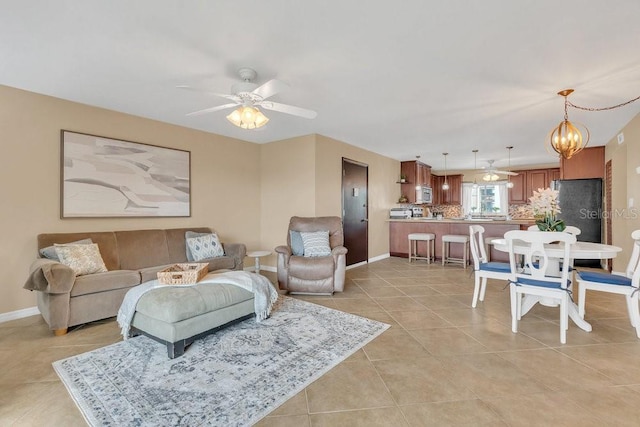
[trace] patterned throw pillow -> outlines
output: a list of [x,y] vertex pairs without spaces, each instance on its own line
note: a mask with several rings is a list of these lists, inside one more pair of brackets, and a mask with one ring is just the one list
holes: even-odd
[[58,257],[61,263],[68,266],[75,271],[76,276],[98,273],[108,271],[102,258],[97,244],[93,243],[91,244],[79,244],[63,245],[55,244],[55,249]]
[[295,256],[304,256],[304,246],[300,231],[290,230],[290,238],[292,253]]
[[303,241],[304,249],[304,257],[316,257],[327,256],[331,254],[331,250],[329,242],[329,231],[318,231],[314,232],[300,232]]
[[[185,234],[185,244],[188,239],[196,237],[205,236],[211,234],[211,232],[203,232],[205,233],[190,231],[186,231]],[[188,244],[186,244],[186,257],[188,262],[195,262],[195,261]]]
[[189,238],[187,240],[187,245],[192,255],[194,263],[195,262],[205,259],[224,256],[224,252],[223,247],[215,233]]
[[[39,253],[42,257],[56,261],[60,261],[57,255],[55,246],[53,245],[40,249]],[[65,245],[84,244],[91,244],[94,242],[89,238],[84,239],[68,243]]]

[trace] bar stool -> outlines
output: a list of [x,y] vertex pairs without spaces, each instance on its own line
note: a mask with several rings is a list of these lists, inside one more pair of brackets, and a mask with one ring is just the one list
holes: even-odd
[[[426,259],[429,264],[431,263],[431,259],[435,260],[435,234],[431,233],[412,233],[408,235],[409,249],[409,262],[412,262],[412,259],[418,260],[419,259]],[[418,256],[418,241],[426,241],[426,257]]]
[[[443,235],[442,238],[442,265],[444,266],[446,262],[458,263],[462,263],[465,270],[467,266],[467,261],[469,258],[469,246],[470,239],[468,235]],[[450,257],[450,243],[463,243],[463,258],[456,258]]]

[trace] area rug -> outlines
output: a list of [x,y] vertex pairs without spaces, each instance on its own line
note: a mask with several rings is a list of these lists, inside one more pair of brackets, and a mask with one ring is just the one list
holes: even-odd
[[259,420],[387,329],[390,325],[281,295],[269,319],[259,323],[249,319],[226,328],[193,343],[181,357],[172,360],[167,357],[166,347],[144,336],[140,336],[53,363],[55,369],[89,424],[93,426],[248,426]]

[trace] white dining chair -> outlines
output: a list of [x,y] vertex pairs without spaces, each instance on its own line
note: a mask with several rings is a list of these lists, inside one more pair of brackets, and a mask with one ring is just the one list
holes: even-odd
[[640,313],[639,309],[640,279],[640,230],[636,230],[632,232],[631,236],[634,241],[632,253],[629,262],[623,275],[619,274],[613,274],[590,271],[578,271],[579,299],[578,308],[579,316],[584,319],[586,299],[586,291],[590,290],[625,295],[627,305],[627,309],[631,324],[636,330],[637,337],[640,338]]
[[[576,241],[576,237],[568,233],[546,232],[537,232],[533,233],[528,231],[514,230],[506,233],[505,237],[509,251],[510,266],[512,277],[510,285],[512,324],[512,331],[517,334],[518,328],[518,323],[522,315],[523,297],[550,300],[560,305],[560,340],[561,344],[566,344],[566,332],[568,328],[569,310],[570,299],[569,294],[569,274],[570,252],[571,247]],[[544,246],[552,242],[560,242],[563,246],[563,256],[557,257],[562,265],[560,277],[547,275],[550,264],[550,258]],[[514,250],[514,244],[516,240],[523,242],[528,246],[524,254],[524,269],[519,269],[516,260],[516,254]],[[534,263],[534,258],[538,259]]]
[[477,305],[478,299],[484,302],[487,282],[488,279],[508,280],[512,277],[509,263],[497,262],[489,262],[485,248],[483,235],[485,230],[481,225],[469,225],[470,239],[470,246],[474,267],[475,282],[472,303],[474,309]]

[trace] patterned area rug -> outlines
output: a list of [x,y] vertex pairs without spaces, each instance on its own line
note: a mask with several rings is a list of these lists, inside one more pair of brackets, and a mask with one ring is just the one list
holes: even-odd
[[281,296],[270,318],[258,324],[252,319],[238,323],[193,343],[181,357],[171,360],[167,358],[166,346],[142,336],[52,363],[55,369],[90,425],[97,426],[248,426],[259,420],[387,329],[390,325],[287,297]]

